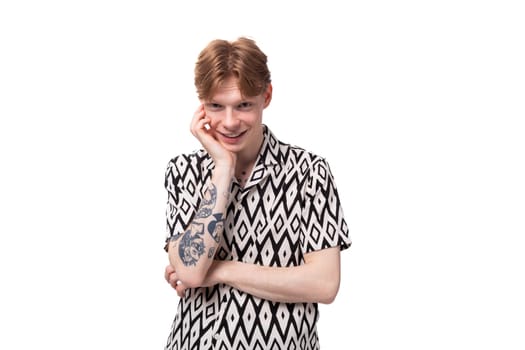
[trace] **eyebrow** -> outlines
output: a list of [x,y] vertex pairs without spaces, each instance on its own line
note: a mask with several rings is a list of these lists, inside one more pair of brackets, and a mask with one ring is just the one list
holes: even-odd
[[[255,98],[251,98],[247,97],[249,98],[244,98],[240,100],[235,102],[233,105],[237,106],[243,103],[254,103],[256,102]],[[205,105],[213,104],[224,105],[224,104],[216,100],[211,100],[206,102],[205,101]]]

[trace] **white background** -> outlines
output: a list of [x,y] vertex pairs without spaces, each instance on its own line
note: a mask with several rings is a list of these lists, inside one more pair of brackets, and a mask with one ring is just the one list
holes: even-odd
[[336,302],[322,307],[319,328],[322,349],[525,349],[525,306],[524,298],[525,190],[525,106],[525,13],[516,1],[303,1],[297,2],[275,1],[101,1],[2,1],[0,8],[0,349],[162,349],[176,308],[176,295],[162,279],[167,256],[163,253],[165,193],[163,186],[165,165],[172,156],[199,147],[187,130],[197,103],[193,83],[193,67],[198,53],[210,39],[250,35],[268,55],[274,86],[274,99],[264,119],[278,137],[327,157],[338,185],[354,243],[343,255],[342,285]]

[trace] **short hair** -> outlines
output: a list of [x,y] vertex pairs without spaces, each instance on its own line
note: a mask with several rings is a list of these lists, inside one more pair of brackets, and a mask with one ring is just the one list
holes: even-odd
[[233,76],[238,80],[238,86],[243,96],[250,97],[258,96],[263,93],[271,82],[271,76],[267,64],[267,56],[256,44],[254,40],[245,37],[241,37],[234,41],[230,41],[219,39],[212,40],[200,53],[195,68],[195,85],[199,99],[205,100],[209,100],[224,81]]

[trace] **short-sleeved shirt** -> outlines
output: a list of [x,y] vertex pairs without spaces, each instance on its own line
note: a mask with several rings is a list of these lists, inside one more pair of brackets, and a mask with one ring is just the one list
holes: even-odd
[[[339,246],[342,251],[352,244],[334,180],[326,160],[301,148],[281,142],[264,126],[264,140],[252,172],[243,188],[233,179],[230,198],[227,208],[223,236],[214,259],[242,261],[246,263],[277,267],[297,266],[304,263],[304,254],[326,248]],[[185,297],[180,299],[166,347],[170,350],[197,349],[251,349],[320,349],[316,325],[319,315],[317,303],[283,303],[262,299],[225,284],[219,284],[212,287],[187,289]],[[166,243],[171,236],[183,232],[190,223],[209,182],[214,165],[210,156],[203,149],[189,154],[180,155],[169,161],[164,184],[168,192]]]

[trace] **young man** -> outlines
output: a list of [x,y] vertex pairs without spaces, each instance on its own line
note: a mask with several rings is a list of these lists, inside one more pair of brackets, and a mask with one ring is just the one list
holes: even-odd
[[351,243],[336,187],[327,162],[323,158],[299,148],[279,141],[262,121],[264,109],[271,103],[272,87],[266,56],[250,38],[240,38],[235,41],[214,40],[200,53],[195,69],[195,83],[201,104],[196,111],[191,122],[191,132],[202,144],[203,149],[176,157],[169,162],[164,184],[168,192],[166,249],[170,258],[164,276],[181,298],[165,349],[320,349],[316,326],[318,315],[317,303],[331,303],[337,295],[340,279],[340,251],[349,247]]

